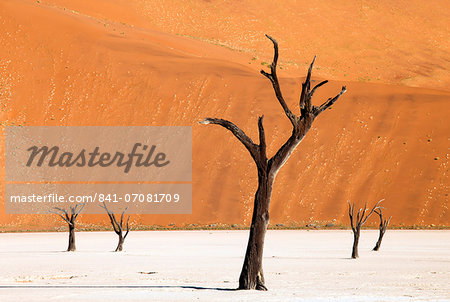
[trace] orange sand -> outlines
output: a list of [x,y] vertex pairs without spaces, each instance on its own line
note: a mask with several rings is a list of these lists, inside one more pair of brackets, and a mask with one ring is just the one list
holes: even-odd
[[[193,215],[150,215],[132,216],[136,224],[166,224],[250,223],[253,197],[256,186],[256,171],[250,155],[230,133],[217,126],[196,124],[205,117],[222,117],[232,120],[256,140],[258,116],[264,114],[269,153],[274,153],[289,135],[290,125],[275,98],[269,81],[258,73],[264,62],[271,62],[272,46],[262,33],[272,34],[280,43],[280,75],[284,94],[292,110],[296,112],[301,80],[314,53],[318,55],[314,76],[333,80],[314,96],[317,104],[338,92],[341,85],[347,85],[348,91],[333,108],[319,117],[310,132],[278,175],[271,202],[271,223],[306,223],[311,221],[347,223],[347,200],[372,203],[382,198],[394,225],[450,225],[448,198],[449,85],[450,3],[441,0],[432,7],[420,0],[382,4],[376,1],[336,3],[332,1],[285,1],[282,5],[267,1],[180,1],[70,0],[36,1],[10,0],[0,2],[0,117],[3,132],[5,125],[187,125],[193,127]],[[40,229],[61,224],[57,218],[44,215],[6,215],[0,204],[0,225],[9,230]],[[105,215],[84,215],[79,220],[85,224],[108,224]],[[0,148],[0,162],[3,170],[4,148],[2,133]],[[3,200],[4,180],[0,192]]]

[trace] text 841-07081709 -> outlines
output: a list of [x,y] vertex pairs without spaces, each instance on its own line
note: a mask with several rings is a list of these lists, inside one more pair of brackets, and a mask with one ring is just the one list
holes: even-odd
[[128,194],[124,194],[123,196],[116,194],[98,194],[98,202],[117,202],[121,201],[130,202],[152,202],[156,203],[163,202],[174,202],[176,203],[180,201],[180,194],[176,193],[175,194],[157,193],[150,193],[146,194],[140,193],[132,193]]

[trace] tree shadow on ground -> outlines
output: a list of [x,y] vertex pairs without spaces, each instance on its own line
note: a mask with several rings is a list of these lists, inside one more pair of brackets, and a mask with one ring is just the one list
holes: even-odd
[[118,289],[122,288],[129,289],[156,289],[173,288],[186,289],[205,290],[228,291],[236,291],[239,289],[233,288],[206,287],[197,286],[183,285],[178,286],[162,285],[0,285],[0,289],[13,289],[15,288],[20,289],[24,288],[35,289],[70,289],[68,288],[77,289],[85,289],[108,288],[114,288]]

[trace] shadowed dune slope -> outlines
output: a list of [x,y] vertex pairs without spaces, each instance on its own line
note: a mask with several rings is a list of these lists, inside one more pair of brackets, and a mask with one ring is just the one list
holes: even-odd
[[[256,170],[248,153],[230,133],[218,126],[197,124],[205,117],[219,117],[231,120],[241,127],[251,138],[257,139],[257,117],[264,114],[269,154],[273,154],[290,134],[290,125],[276,100],[269,81],[259,74],[251,52],[239,52],[203,41],[161,32],[167,28],[150,24],[147,16],[134,7],[141,2],[99,1],[98,7],[105,6],[102,16],[83,1],[74,1],[76,7],[64,9],[64,1],[30,1],[13,0],[0,3],[0,118],[2,124],[0,162],[4,171],[4,125],[42,126],[76,125],[184,125],[193,127],[193,210],[191,215],[137,215],[132,218],[134,224],[169,224],[250,223],[253,197],[256,187]],[[271,203],[271,223],[300,224],[312,221],[347,223],[347,200],[372,203],[385,197],[386,214],[393,216],[394,225],[449,225],[448,194],[448,124],[450,92],[393,85],[402,82],[385,80],[392,85],[350,81],[338,73],[344,71],[339,64],[335,66],[324,49],[324,61],[319,51],[318,66],[340,69],[334,73],[314,71],[316,76],[330,76],[335,79],[314,95],[316,105],[337,93],[342,85],[347,85],[348,91],[337,104],[318,118],[307,136],[277,176]],[[1,184],[0,226],[7,230],[41,229],[61,225],[57,217],[42,215],[9,215],[4,213],[4,180]],[[297,105],[302,78],[297,76],[306,72],[305,65],[292,66],[279,71],[283,91],[291,109],[298,113]],[[105,215],[85,215],[80,218],[81,225],[108,225]],[[281,57],[300,57],[295,51],[303,52],[302,44],[296,45],[286,42],[281,50]],[[261,47],[268,58],[271,53],[270,42],[262,40],[253,47]],[[385,66],[381,74],[389,74],[396,66]],[[427,75],[424,87],[436,87]],[[351,60],[352,54],[348,52],[346,60]],[[440,80],[449,82],[443,75]]]

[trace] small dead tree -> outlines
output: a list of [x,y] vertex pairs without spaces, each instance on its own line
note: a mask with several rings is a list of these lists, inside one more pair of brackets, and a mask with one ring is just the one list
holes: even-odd
[[374,211],[380,218],[379,233],[379,237],[377,242],[374,248],[373,247],[373,251],[378,251],[381,245],[382,240],[390,221],[392,217],[392,216],[388,219],[383,219],[382,209],[380,208]]
[[125,235],[123,235],[123,227],[124,215],[127,209],[128,208],[125,208],[121,215],[120,222],[120,224],[117,220],[113,212],[110,211],[107,207],[105,203],[104,202],[101,206],[101,207],[105,209],[109,217],[115,233],[119,236],[119,240],[115,252],[119,252],[122,251],[124,242],[129,232],[129,220],[130,216],[128,216],[126,226],[127,229]]
[[374,206],[367,214],[368,209],[367,208],[367,203],[365,203],[364,210],[360,208],[355,218],[355,203],[351,204],[349,201],[349,216],[354,237],[352,252],[351,258],[355,259],[359,257],[358,251],[358,247],[360,235],[360,231],[362,226],[367,220],[375,210],[379,209],[379,203],[383,200],[379,200]]
[[329,99],[319,106],[313,106],[311,100],[316,90],[329,81],[323,81],[311,88],[311,74],[315,57],[310,66],[305,81],[302,85],[302,89],[299,102],[300,115],[294,114],[289,108],[282,94],[276,71],[278,58],[278,44],[276,40],[267,35],[265,36],[272,41],[274,48],[274,54],[273,61],[270,66],[270,74],[262,69],[260,73],[269,79],[273,87],[276,97],[286,116],[292,125],[292,134],[272,157],[268,158],[266,150],[266,139],[263,124],[263,116],[258,118],[259,144],[254,143],[238,126],[227,120],[215,118],[205,118],[200,124],[215,124],[223,127],[230,131],[245,147],[249,152],[256,165],[258,174],[258,187],[255,195],[253,212],[247,248],[243,265],[239,280],[239,289],[248,289],[267,290],[264,279],[262,264],[264,240],[269,220],[269,206],[274,180],[279,170],[285,163],[311,127],[312,123],[319,114],[331,107],[346,90],[345,85],[337,95]]
[[67,251],[74,251],[76,250],[75,241],[75,226],[76,220],[78,216],[83,209],[85,205],[85,203],[81,204],[77,204],[76,206],[70,206],[70,213],[65,209],[54,207],[50,212],[58,215],[68,224],[69,230],[69,240],[68,247]]

